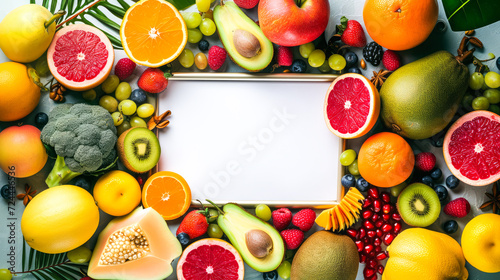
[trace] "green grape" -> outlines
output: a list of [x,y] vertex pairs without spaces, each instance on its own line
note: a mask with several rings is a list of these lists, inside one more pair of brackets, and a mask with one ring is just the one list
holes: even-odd
[[147,118],[154,114],[155,109],[153,105],[148,103],[144,103],[137,108],[137,115],[142,118]]
[[118,105],[118,101],[113,97],[109,95],[105,95],[101,97],[99,101],[99,105],[107,110],[108,110],[109,113],[115,112],[117,109]]
[[196,4],[197,8],[200,12],[207,12],[210,8],[211,1],[209,0],[196,0]]
[[198,27],[200,24],[202,20],[201,16],[199,13],[195,12],[185,12],[187,13],[182,13],[182,16],[185,22],[188,29],[192,29]]
[[131,128],[132,127],[129,121],[123,121],[122,124],[117,127],[117,134],[119,135],[123,133],[125,131]]
[[178,59],[181,65],[185,68],[189,68],[193,65],[194,61],[194,57],[193,52],[189,49],[184,49],[179,56]]
[[315,48],[314,44],[311,42],[299,46],[299,51],[300,55],[304,58],[308,58],[313,51],[315,50]]
[[194,62],[196,66],[199,70],[203,70],[207,68],[208,63],[206,55],[204,53],[200,52],[201,53],[197,53],[194,59]]
[[492,71],[489,72],[484,75],[484,81],[486,85],[490,88],[491,88],[495,89],[500,87],[500,74]]
[[329,65],[328,61],[326,59],[325,62],[318,68],[322,73],[326,73],[332,70]]
[[470,110],[471,106],[472,106],[472,102],[474,98],[474,96],[470,94],[467,94],[463,97],[462,102],[462,106],[465,108]]
[[475,110],[486,110],[489,108],[490,104],[487,98],[483,96],[479,96],[481,97],[476,97],[472,102],[472,108]]
[[289,279],[290,278],[291,270],[291,265],[289,261],[283,261],[277,269],[278,274],[281,278],[285,279]]
[[401,183],[393,187],[391,187],[390,191],[392,196],[394,197],[398,197],[400,193],[407,185],[406,181]]
[[484,76],[479,72],[475,72],[470,76],[469,81],[469,87],[474,90],[480,90],[484,82]]
[[349,173],[355,176],[360,175],[358,167],[358,161],[357,159],[353,161],[348,167],[348,169]]
[[92,100],[96,99],[97,95],[96,91],[93,89],[89,89],[91,90],[88,90],[82,93],[82,96],[85,100],[90,101],[94,101]]
[[141,118],[137,116],[133,116],[130,120],[130,125],[133,127],[147,127],[147,125],[145,121]]
[[488,111],[495,113],[498,115],[500,115],[500,106],[494,104],[490,104],[490,107],[489,105]]
[[12,274],[10,270],[3,268],[5,269],[0,269],[0,280],[11,280],[12,278]]
[[338,54],[334,54],[330,56],[328,60],[329,65],[333,70],[340,71],[344,69],[346,65],[346,61],[344,57]]
[[110,94],[114,92],[118,86],[119,82],[120,82],[118,76],[114,75],[109,75],[107,79],[101,84],[101,88],[105,93]]
[[200,25],[200,30],[204,36],[210,36],[214,34],[216,30],[216,26],[213,20],[209,19],[210,18],[205,17],[202,21]]
[[124,115],[125,115],[129,116],[134,114],[136,111],[137,107],[136,103],[131,100],[129,100],[128,99],[120,102],[118,106],[118,110]]
[[91,258],[92,254],[91,250],[86,247],[82,246],[80,246],[66,253],[69,260],[73,263],[82,264],[80,263],[85,263],[89,262],[90,258]]
[[352,149],[348,149],[344,151],[343,151],[340,156],[340,161],[341,165],[346,166],[348,166],[352,164],[355,160],[357,156],[357,152]]
[[325,54],[322,50],[316,49],[309,55],[308,60],[309,65],[313,67],[319,67],[324,63],[325,59]]
[[216,209],[209,209],[208,211],[208,215],[207,219],[208,223],[212,223],[216,221],[218,217],[219,213]]
[[496,104],[500,102],[500,90],[496,89],[488,89],[484,91],[483,96],[485,96],[488,100],[490,104]]
[[265,204],[260,204],[256,206],[255,213],[256,211],[256,216],[264,221],[267,221],[271,219],[271,215],[272,215],[270,208]]
[[122,124],[124,120],[124,115],[123,117],[122,113],[118,112],[113,112],[111,115],[112,118],[114,122],[115,127],[116,126],[118,126]]
[[219,226],[217,226],[219,225],[214,223],[209,225],[207,232],[209,236],[209,237],[214,238],[222,238],[223,234],[223,232]]
[[115,96],[117,100],[121,101],[129,98],[131,94],[132,90],[130,84],[126,82],[121,82],[118,86],[115,91]]
[[203,35],[199,29],[188,29],[188,42],[191,43],[198,43],[203,37]]

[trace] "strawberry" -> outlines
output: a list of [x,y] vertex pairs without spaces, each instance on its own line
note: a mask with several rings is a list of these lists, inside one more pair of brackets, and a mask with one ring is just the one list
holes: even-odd
[[205,215],[198,210],[193,210],[185,216],[177,230],[176,235],[182,232],[187,233],[190,239],[193,239],[202,235],[206,233],[208,228],[208,223]]
[[363,28],[359,22],[355,20],[348,20],[344,15],[341,19],[341,25],[337,25],[338,34],[342,35],[341,36],[341,41],[346,44],[353,47],[364,47],[367,43]]
[[161,70],[157,68],[147,68],[142,74],[138,81],[138,87],[143,90],[150,93],[159,93],[166,89],[168,82],[168,77],[171,77],[170,73],[165,73]]
[[216,71],[217,70],[224,64],[227,54],[227,53],[225,49],[218,46],[212,46],[209,51],[208,54],[208,64],[212,70]]
[[387,50],[383,53],[382,62],[383,64],[386,69],[390,71],[394,71],[399,68],[401,64],[399,55],[395,52],[391,50]]
[[297,229],[289,229],[281,231],[280,235],[281,235],[286,245],[287,249],[288,249],[292,250],[297,248],[300,246],[304,239],[304,234],[301,230]]
[[136,67],[136,63],[131,60],[128,58],[122,58],[116,64],[114,72],[117,77],[122,81],[129,77],[132,74]]
[[235,0],[234,2],[238,7],[246,9],[251,9],[255,7],[259,2],[259,0]]
[[292,217],[292,224],[297,227],[301,230],[305,232],[311,229],[314,224],[316,217],[316,213],[311,209],[302,209]]
[[429,172],[434,169],[436,163],[436,159],[435,155],[430,152],[424,152],[417,154],[415,157],[415,164],[418,169],[425,172]]
[[443,210],[445,214],[455,217],[460,218],[465,217],[470,211],[470,205],[468,201],[464,198],[458,198],[456,199],[451,201],[445,206]]
[[279,46],[277,54],[277,62],[279,66],[291,66],[293,61],[293,54],[291,48],[283,46]]
[[272,218],[274,227],[279,231],[284,230],[290,223],[292,219],[292,215],[291,211],[287,208],[281,208],[272,212]]

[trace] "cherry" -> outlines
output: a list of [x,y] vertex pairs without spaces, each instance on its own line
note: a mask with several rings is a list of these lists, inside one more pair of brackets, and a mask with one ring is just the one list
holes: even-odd
[[382,238],[384,244],[388,246],[389,245],[391,244],[395,237],[392,233],[387,233],[383,236],[383,240]]
[[389,193],[385,192],[382,192],[381,195],[382,200],[387,203],[391,202],[390,201],[390,197]]
[[375,187],[371,187],[373,188],[368,189],[368,196],[374,198],[379,198],[379,193],[377,188]]
[[374,213],[370,210],[366,210],[362,212],[362,216],[364,220],[365,218],[365,220],[370,218],[373,214]]

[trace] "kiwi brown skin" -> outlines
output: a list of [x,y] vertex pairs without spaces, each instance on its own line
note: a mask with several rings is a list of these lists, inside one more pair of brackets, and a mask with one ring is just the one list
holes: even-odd
[[[438,197],[435,191],[430,187],[421,183],[413,183],[403,190],[398,197],[397,206],[398,211],[405,223],[411,226],[426,227],[435,222],[439,216],[441,209],[441,205]],[[404,206],[413,203],[417,200],[421,200],[424,199],[424,204],[427,208],[424,214],[413,213],[411,212],[414,205],[409,207]],[[411,211],[408,214],[407,211]]]
[[[126,143],[125,142],[126,137],[128,133],[130,133],[133,129],[137,129],[139,127],[133,127],[123,132],[119,137],[117,141],[117,147],[118,155],[120,159],[126,168],[131,171],[137,173],[145,173],[149,171],[151,169],[140,171],[142,170],[137,170],[130,162],[126,155],[125,150]],[[158,149],[160,149],[159,143],[158,145]]]

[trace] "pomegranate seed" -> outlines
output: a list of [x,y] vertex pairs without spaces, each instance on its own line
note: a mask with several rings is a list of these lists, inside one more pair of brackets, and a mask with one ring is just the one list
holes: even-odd
[[379,265],[377,268],[377,273],[381,275],[383,274],[384,270],[384,266],[383,265]]
[[373,276],[376,275],[376,270],[367,266],[366,266],[363,271],[363,276],[366,278],[364,279],[369,278]]
[[370,245],[366,245],[364,248],[364,252],[367,254],[368,254],[373,251],[374,247],[375,246],[368,244]]
[[362,263],[365,263],[367,258],[365,254],[361,253],[359,253],[359,257],[360,261],[358,262]]
[[368,199],[365,199],[363,206],[363,208],[367,208],[368,207],[372,204],[373,200],[370,198],[366,198]]
[[383,239],[383,243],[388,246],[389,245],[391,244],[395,237],[392,233],[388,233],[384,235],[382,241]]
[[382,237],[383,233],[380,229],[376,229],[376,234],[378,237]]
[[367,236],[363,238],[362,241],[364,244],[368,244],[371,243],[372,239],[369,237]]
[[383,213],[388,214],[392,211],[392,205],[388,204],[384,204],[386,205],[383,205],[383,210],[382,208]]
[[401,220],[401,216],[397,213],[393,213],[392,215],[392,219],[397,220],[395,221],[400,221]]
[[397,234],[401,231],[402,227],[401,222],[395,222],[393,227],[393,231],[396,235]]
[[384,224],[383,224],[381,228],[384,233],[391,231],[393,228],[392,226],[386,223]]
[[367,257],[368,258],[374,258],[376,254],[375,251],[373,251],[369,253]]
[[375,214],[372,215],[371,219],[374,223],[375,222],[379,219],[380,216],[379,215],[375,213]]
[[375,231],[371,230],[373,231],[367,231],[367,236],[371,238],[375,237],[376,234]]
[[384,221],[389,221],[390,217],[390,215],[388,214],[384,214],[383,213],[382,218]]
[[377,253],[378,253],[382,252],[382,248],[379,244],[379,246],[375,246],[375,250],[373,250]]
[[379,252],[381,253],[377,254],[376,259],[379,260],[383,260],[387,258],[388,256],[386,252]]
[[382,244],[382,240],[378,237],[375,237],[373,243],[375,246],[380,246]]
[[382,192],[381,195],[382,200],[387,203],[391,202],[390,201],[390,197],[389,193],[385,192]]
[[364,279],[367,280],[377,280],[377,278],[378,278],[376,274],[371,277],[367,278]]
[[367,220],[365,220],[364,223],[364,228],[368,230],[373,230],[375,227],[371,221]]
[[355,241],[356,247],[357,245],[358,252],[361,252],[362,251],[364,246],[363,242],[358,240],[359,241]]
[[380,219],[375,222],[375,227],[377,228],[381,228],[384,223],[384,220],[382,219]]
[[377,188],[375,187],[373,187],[369,189],[368,192],[368,196],[374,198],[379,198],[379,193]]
[[378,200],[374,200],[373,203],[373,210],[378,213],[379,212],[381,211],[381,207],[382,207],[381,201],[377,199]]
[[370,259],[369,261],[368,259],[367,266],[370,268],[377,268],[378,264],[378,261],[374,259]]
[[349,229],[348,228],[347,233],[350,237],[354,239],[356,238],[358,233],[357,230],[353,229]]
[[373,214],[374,213],[370,210],[365,210],[364,212],[363,210],[362,217],[365,219],[369,219]]
[[140,186],[143,186],[144,180],[142,177],[143,176],[139,176],[138,175],[137,180]]
[[364,237],[366,236],[366,230],[364,228],[360,228],[359,231],[358,238],[357,236],[358,240],[360,240]]

